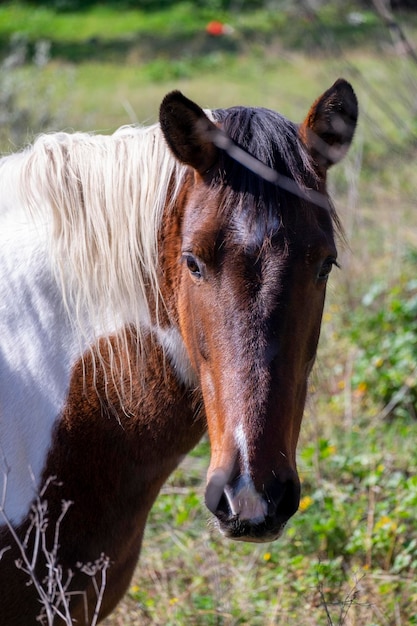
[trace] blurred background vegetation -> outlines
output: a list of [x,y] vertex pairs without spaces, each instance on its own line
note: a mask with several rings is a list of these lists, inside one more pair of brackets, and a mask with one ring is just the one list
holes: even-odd
[[335,270],[330,281],[317,365],[313,374],[299,448],[299,467],[303,483],[301,507],[282,540],[269,545],[229,543],[218,535],[203,504],[204,477],[210,452],[204,440],[166,484],[151,514],[140,563],[126,598],[105,625],[315,625],[328,624],[392,626],[417,624],[417,81],[417,8],[415,0],[214,0],[189,2],[158,0],[98,2],[91,0],[46,0],[42,2],[1,2],[0,9],[0,149],[4,154],[22,147],[41,131],[78,129],[109,133],[122,124],[155,122],[161,98],[176,87],[203,106],[215,108],[244,103],[277,109],[295,121],[301,121],[313,100],[341,75],[352,82],[360,101],[360,122],[350,154],[331,174],[329,185],[347,234],[340,246],[341,271]]

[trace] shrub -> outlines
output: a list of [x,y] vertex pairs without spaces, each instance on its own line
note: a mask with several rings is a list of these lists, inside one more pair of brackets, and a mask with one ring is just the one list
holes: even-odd
[[417,398],[417,279],[403,278],[393,287],[388,287],[382,282],[375,283],[364,297],[361,305],[351,317],[349,333],[351,339],[359,348],[353,371],[352,386],[357,395],[362,397],[362,401],[367,408],[380,407],[382,416],[416,416]]

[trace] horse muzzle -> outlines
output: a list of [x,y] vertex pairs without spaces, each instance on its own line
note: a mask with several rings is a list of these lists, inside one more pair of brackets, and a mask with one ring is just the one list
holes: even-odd
[[300,484],[296,472],[286,473],[285,481],[275,477],[261,492],[257,491],[252,480],[249,476],[241,475],[232,481],[228,480],[226,472],[221,469],[216,469],[211,475],[206,488],[205,501],[208,508],[217,518],[220,531],[227,537],[231,539],[252,542],[266,542],[276,540],[281,535],[288,520],[298,510],[300,495]]

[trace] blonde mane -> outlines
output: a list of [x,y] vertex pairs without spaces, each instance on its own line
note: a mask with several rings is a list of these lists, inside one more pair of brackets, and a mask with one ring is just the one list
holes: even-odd
[[111,136],[95,135],[85,133],[41,135],[15,162],[20,200],[32,214],[51,223],[51,260],[66,305],[80,334],[91,340],[91,329],[94,329],[95,339],[109,331],[119,330],[133,324],[139,334],[145,332],[150,323],[148,302],[150,289],[158,308],[161,302],[158,284],[158,232],[165,207],[174,202],[181,187],[186,170],[171,154],[164,140],[160,127],[156,124],[148,127],[123,127]]

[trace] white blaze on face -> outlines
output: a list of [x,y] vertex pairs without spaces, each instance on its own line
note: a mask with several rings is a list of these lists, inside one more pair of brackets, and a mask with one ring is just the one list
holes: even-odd
[[235,440],[241,456],[241,459],[244,471],[244,474],[249,475],[249,458],[246,435],[242,424],[239,424],[235,430]]
[[248,447],[246,435],[242,423],[235,429],[235,440],[239,450],[242,464],[242,471],[237,483],[233,489],[233,494],[231,487],[227,486],[225,492],[227,498],[233,515],[238,515],[240,520],[246,520],[255,523],[259,523],[263,522],[267,513],[267,504],[263,497],[256,490],[250,475]]

